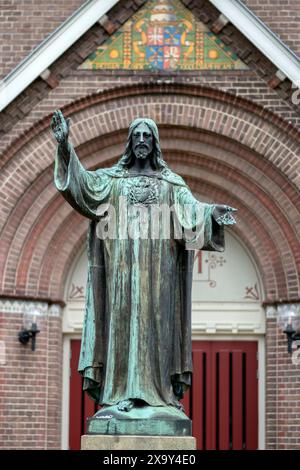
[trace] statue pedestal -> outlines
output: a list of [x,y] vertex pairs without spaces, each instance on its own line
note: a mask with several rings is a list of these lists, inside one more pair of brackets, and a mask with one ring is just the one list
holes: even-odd
[[196,439],[191,436],[192,432],[192,421],[186,416],[184,412],[171,406],[160,407],[146,406],[135,407],[126,412],[118,410],[118,406],[106,406],[101,409],[92,417],[87,420],[87,434],[81,437],[81,450],[180,450],[196,450]]
[[100,450],[107,451],[130,450],[175,450],[179,451],[184,450],[196,450],[196,438],[189,436],[150,436],[118,435],[83,435],[81,438],[81,450]]
[[101,409],[92,417],[87,419],[87,435],[107,435],[118,436],[122,435],[131,436],[168,436],[187,437],[192,435],[192,421],[186,416],[184,412],[171,406],[160,407],[146,406],[135,407],[127,412],[118,410],[117,405],[104,407]]

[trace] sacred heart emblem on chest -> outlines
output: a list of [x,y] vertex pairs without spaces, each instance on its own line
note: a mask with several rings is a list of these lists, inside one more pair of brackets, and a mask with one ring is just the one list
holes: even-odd
[[141,204],[145,205],[154,204],[158,203],[159,190],[158,189],[158,183],[156,179],[149,177],[138,177],[134,178],[130,181],[129,198],[131,204]]

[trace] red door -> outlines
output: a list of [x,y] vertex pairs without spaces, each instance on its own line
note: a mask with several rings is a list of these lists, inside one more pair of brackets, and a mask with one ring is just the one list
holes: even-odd
[[[239,341],[193,341],[193,356],[194,370],[192,387],[183,400],[186,414],[193,420],[193,434],[197,439],[197,448],[204,450],[242,450],[240,449],[251,450],[258,448],[258,392],[257,369],[257,342]],[[77,370],[80,348],[80,340],[71,340],[70,409],[70,419],[69,446],[71,450],[80,450],[80,436],[85,432],[86,418],[93,415],[99,409],[92,400],[82,392],[82,380]]]
[[80,443],[81,435],[85,434],[87,417],[94,415],[98,408],[94,401],[89,398],[87,394],[82,391],[82,376],[77,372],[79,357],[81,340],[71,340],[70,378],[69,425],[69,450],[80,450]]
[[239,341],[194,341],[193,346],[193,361],[194,367],[193,382],[189,399],[189,410],[193,423],[193,434],[197,439],[197,448],[205,450],[254,450],[258,448],[258,415],[257,342]]

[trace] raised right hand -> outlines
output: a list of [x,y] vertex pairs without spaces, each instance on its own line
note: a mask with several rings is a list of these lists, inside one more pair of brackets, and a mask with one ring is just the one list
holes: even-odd
[[55,110],[51,122],[51,128],[53,132],[54,136],[58,143],[65,145],[66,145],[68,141],[69,131],[70,119],[65,119],[61,111],[59,110]]

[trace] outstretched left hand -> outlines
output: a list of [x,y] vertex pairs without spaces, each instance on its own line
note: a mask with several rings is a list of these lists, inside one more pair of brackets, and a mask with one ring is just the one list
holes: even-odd
[[238,211],[234,208],[226,205],[215,205],[212,215],[217,223],[220,225],[233,225],[237,222],[236,221],[232,214],[230,213]]

